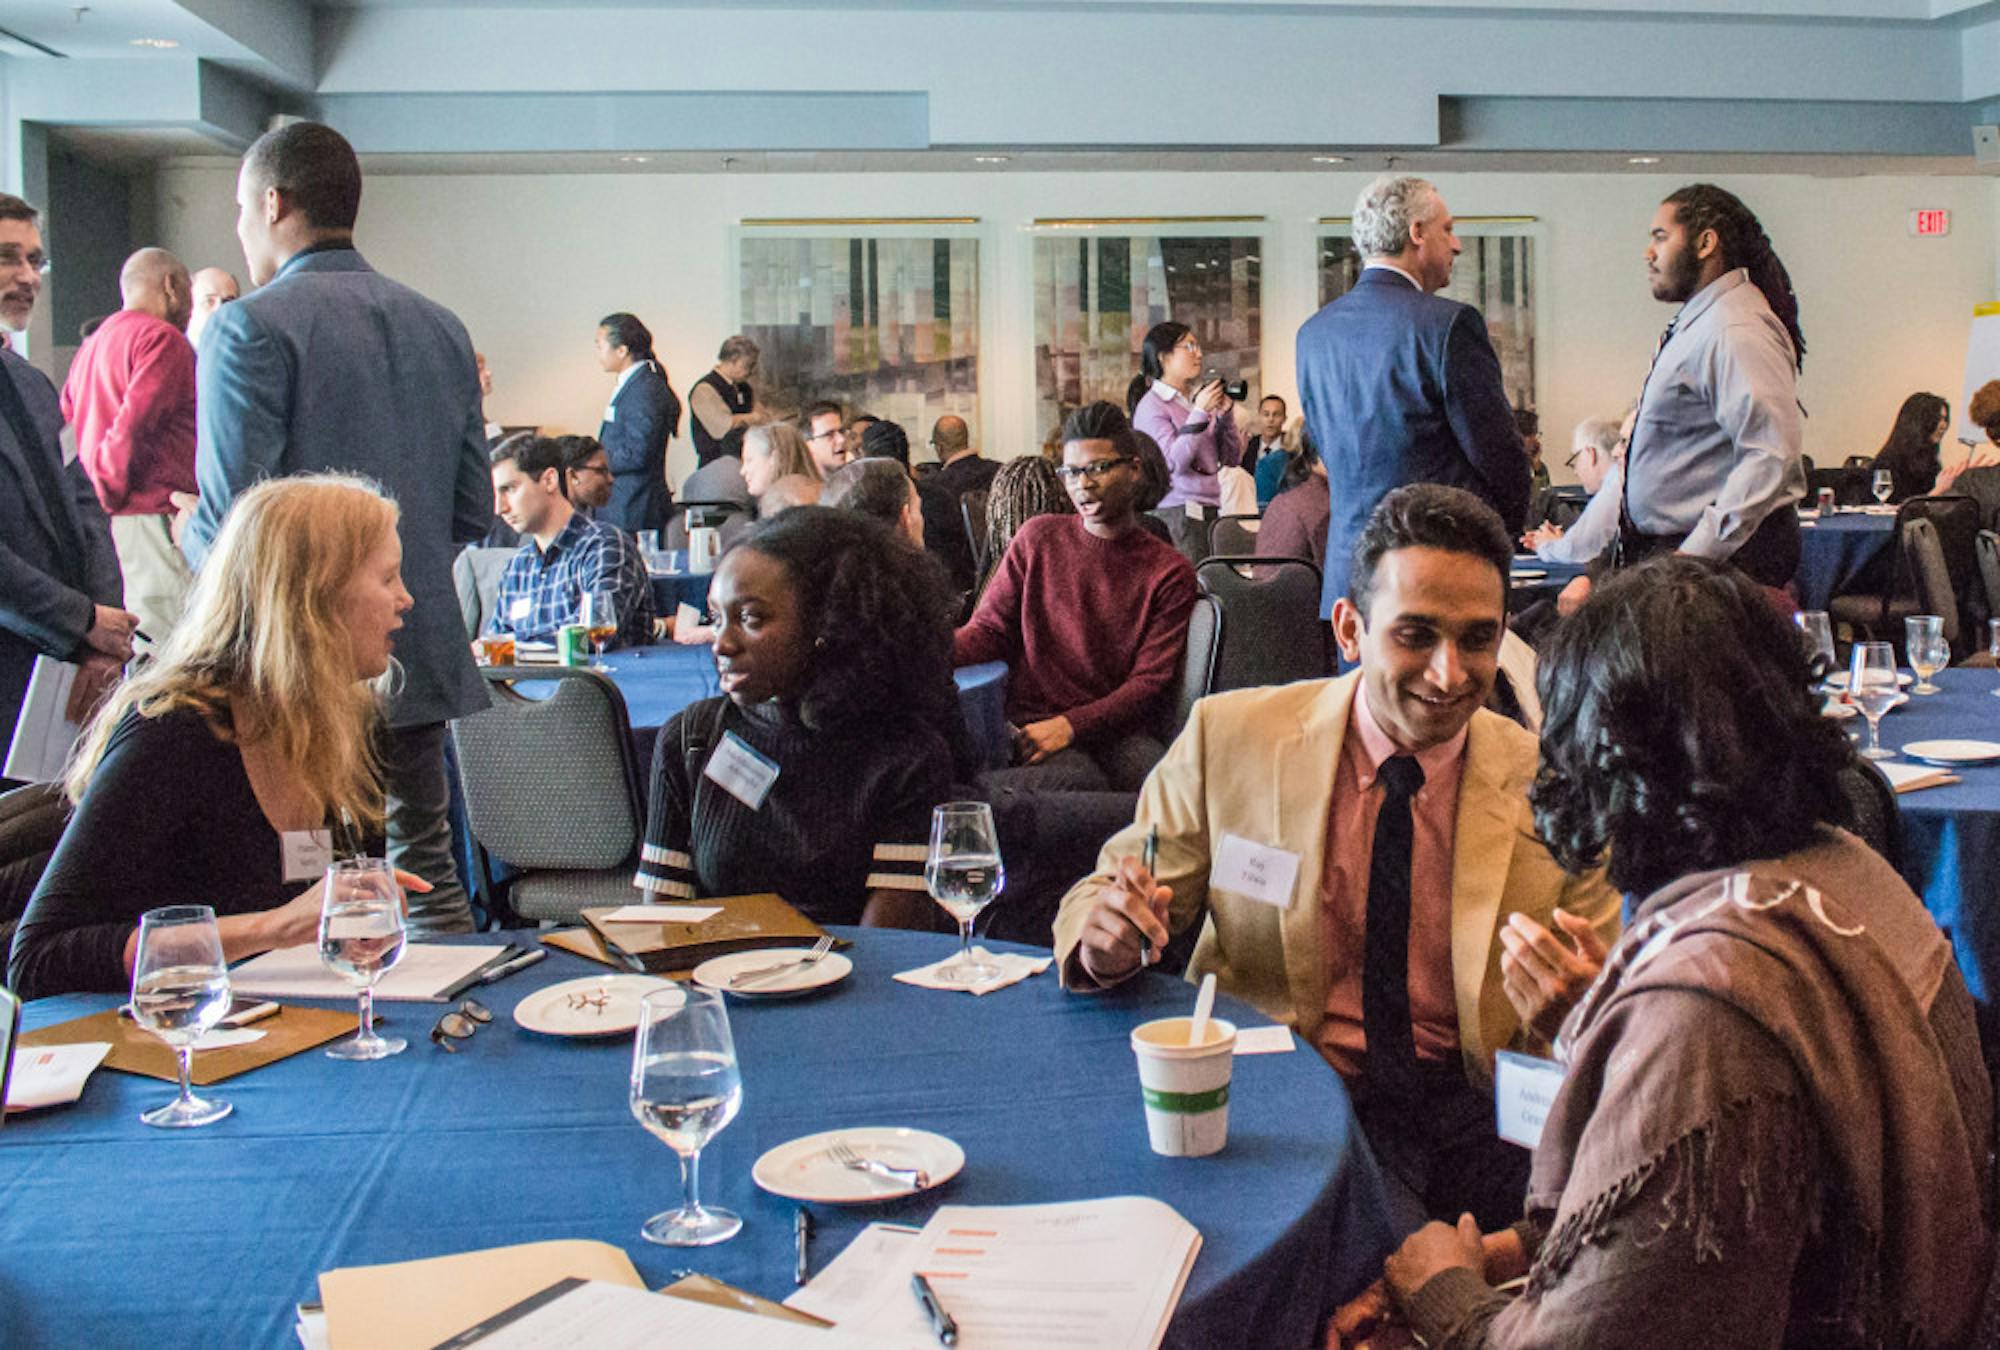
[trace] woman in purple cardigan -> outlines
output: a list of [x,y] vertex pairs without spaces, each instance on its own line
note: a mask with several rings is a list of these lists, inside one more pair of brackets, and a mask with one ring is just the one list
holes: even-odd
[[1217,513],[1221,499],[1216,475],[1222,466],[1239,466],[1245,446],[1220,378],[1200,384],[1203,352],[1190,327],[1173,321],[1155,325],[1142,344],[1142,372],[1152,385],[1133,409],[1132,427],[1152,437],[1164,452],[1171,474],[1171,486],[1155,513],[1167,523],[1180,550],[1197,564],[1206,556],[1207,521]]

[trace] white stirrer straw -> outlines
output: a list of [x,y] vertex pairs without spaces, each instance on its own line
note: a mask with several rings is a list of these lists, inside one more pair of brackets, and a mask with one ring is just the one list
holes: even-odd
[[1189,1028],[1188,1043],[1191,1047],[1205,1044],[1205,1033],[1215,998],[1216,986],[1216,975],[1212,972],[1205,975],[1200,986],[1192,1019]]

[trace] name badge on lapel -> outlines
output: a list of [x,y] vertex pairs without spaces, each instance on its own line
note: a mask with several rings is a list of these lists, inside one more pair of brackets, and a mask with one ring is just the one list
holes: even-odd
[[725,732],[721,742],[709,758],[704,775],[753,811],[759,810],[780,771],[777,764],[753,748],[734,732]]
[[331,832],[327,830],[286,831],[281,834],[284,882],[319,880],[333,861]]
[[514,599],[511,603],[509,609],[509,620],[524,620],[530,617],[532,606],[532,597],[522,596]]
[[1562,1065],[1553,1061],[1501,1049],[1496,1054],[1496,1074],[1495,1079],[1497,1132],[1502,1139],[1532,1149],[1538,1144],[1550,1109],[1565,1080],[1566,1071]]
[[1234,834],[1224,834],[1212,861],[1209,882],[1210,889],[1226,891],[1281,909],[1290,909],[1294,898],[1294,886],[1300,863],[1299,854],[1270,846],[1257,844]]
[[607,404],[605,411],[601,420],[605,423],[615,423],[616,417],[616,413],[615,404]]

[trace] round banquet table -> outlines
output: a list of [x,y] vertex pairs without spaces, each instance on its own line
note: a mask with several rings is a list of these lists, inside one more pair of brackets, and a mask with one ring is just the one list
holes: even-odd
[[1823,517],[1801,513],[1801,557],[1794,581],[1803,610],[1826,610],[1833,595],[1842,593],[1894,539],[1895,514],[1872,514],[1850,510]]
[[[530,991],[604,968],[558,950],[530,970],[476,992],[497,1016],[453,1056],[428,1043],[438,1004],[379,1003],[389,1026],[413,1045],[389,1061],[349,1065],[312,1050],[203,1090],[234,1103],[232,1116],[196,1131],[154,1131],[136,1118],[173,1091],[160,1081],[99,1069],[78,1104],[13,1118],[0,1133],[0,1322],[7,1345],[289,1346],[296,1302],[316,1299],[320,1271],[554,1238],[596,1238],[623,1247],[653,1289],[688,1268],[777,1300],[792,1291],[794,1203],[759,1191],[749,1177],[754,1158],[779,1143],[826,1128],[896,1124],[946,1133],[968,1154],[959,1176],[923,1196],[864,1207],[814,1206],[813,1269],[823,1268],[869,1220],[922,1224],[938,1203],[1017,1204],[1138,1194],[1166,1201],[1202,1232],[1203,1244],[1166,1342],[1177,1347],[1306,1347],[1330,1308],[1375,1278],[1392,1243],[1378,1174],[1336,1075],[1309,1047],[1236,1061],[1226,1151],[1206,1159],[1164,1159],[1149,1152],[1128,1031],[1142,1020],[1187,1011],[1193,990],[1152,973],[1107,996],[1066,995],[1052,970],[983,997],[916,989],[889,977],[947,954],[955,938],[884,930],[839,930],[853,939],[851,976],[813,998],[728,1006],[744,1080],[743,1111],[702,1154],[702,1198],[740,1213],[746,1226],[731,1242],[703,1249],[662,1249],[638,1238],[640,1223],[679,1200],[675,1156],[634,1121],[625,1102],[631,1037],[563,1041],[518,1029],[510,1012]],[[72,995],[29,1004],[29,1029],[112,1006],[113,997]],[[1217,1009],[1245,1026],[1267,1020],[1226,998]]]
[[1586,572],[1589,563],[1568,563],[1544,560],[1531,554],[1515,556],[1510,575],[1511,609],[1517,611],[1536,600],[1553,599],[1570,581]]
[[[1955,768],[1961,782],[1899,794],[1898,803],[1904,828],[1904,874],[1949,939],[1989,1032],[2000,1032],[2000,766]],[[2000,742],[2000,676],[1990,668],[1951,668],[1935,676],[1940,694],[1914,697],[1882,718],[1882,744],[1896,750],[1911,742],[1942,738],[1969,738]],[[1844,724],[1865,739],[1866,728],[1858,716]]]

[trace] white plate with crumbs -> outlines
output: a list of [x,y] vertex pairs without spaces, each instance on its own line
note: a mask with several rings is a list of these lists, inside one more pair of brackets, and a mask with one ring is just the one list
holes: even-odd
[[630,1033],[638,1026],[641,1000],[647,995],[661,989],[679,990],[673,981],[654,976],[634,974],[606,974],[579,978],[549,986],[523,998],[513,1011],[514,1020],[525,1029],[542,1034],[573,1038],[603,1037]]

